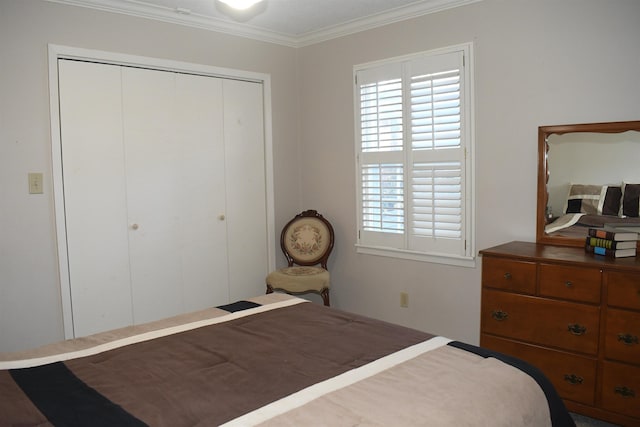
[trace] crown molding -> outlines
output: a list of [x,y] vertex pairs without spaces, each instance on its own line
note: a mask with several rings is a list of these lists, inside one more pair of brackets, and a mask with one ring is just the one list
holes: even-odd
[[293,47],[298,47],[296,38],[275,32],[254,27],[249,24],[238,24],[186,11],[149,4],[133,0],[44,0],[49,2],[82,7],[103,11],[121,14],[175,24],[212,31]]
[[463,6],[481,1],[483,0],[429,0],[425,2],[414,3],[409,5],[384,12],[323,29],[318,31],[307,33],[296,38],[297,47],[302,47],[360,32],[417,17]]
[[194,13],[188,10],[176,9],[150,4],[135,0],[44,0],[49,2],[82,7],[159,21],[228,34],[291,47],[303,47],[412,18],[478,2],[483,0],[433,0],[421,1],[388,11],[319,30],[298,35],[289,35],[263,29],[244,23],[234,23],[215,18]]

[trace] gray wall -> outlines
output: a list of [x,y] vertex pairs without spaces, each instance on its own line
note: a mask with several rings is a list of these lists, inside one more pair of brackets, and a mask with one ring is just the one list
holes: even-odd
[[[63,338],[53,214],[46,45],[50,43],[205,64],[272,74],[276,231],[301,208],[317,208],[333,222],[338,240],[329,265],[332,275],[334,306],[470,342],[478,342],[480,297],[480,264],[475,268],[454,267],[356,254],[354,248],[356,227],[352,68],[356,64],[471,41],[475,45],[477,249],[516,239],[534,240],[538,125],[640,119],[639,53],[637,43],[640,39],[640,3],[636,0],[489,0],[297,49],[284,47],[186,27],[35,0],[0,0],[0,213],[0,351],[17,350]],[[44,172],[45,195],[27,195],[27,172]],[[409,292],[409,308],[399,308],[399,292]]]
[[[407,261],[357,254],[354,249],[356,223],[352,68],[356,64],[472,41],[475,50],[476,204],[476,246],[477,250],[513,240],[534,241],[537,179],[537,127],[541,125],[640,119],[640,49],[640,2],[635,0],[484,0],[478,3],[414,19],[304,48],[299,53],[301,116],[301,142],[303,205],[317,207],[333,220],[339,237],[329,267],[332,272],[333,302],[342,308],[473,343],[479,340],[480,284],[480,259],[475,269]],[[400,291],[409,292],[409,309],[400,308]]]
[[[63,339],[60,289],[58,276],[51,174],[51,142],[50,133],[47,44],[54,44],[174,60],[271,74],[272,89],[274,178],[276,213],[276,227],[281,227],[292,213],[299,210],[298,130],[296,49],[181,26],[37,0],[0,0],[0,330],[0,351],[16,350]],[[28,195],[27,172],[43,172],[45,193],[41,195]]]

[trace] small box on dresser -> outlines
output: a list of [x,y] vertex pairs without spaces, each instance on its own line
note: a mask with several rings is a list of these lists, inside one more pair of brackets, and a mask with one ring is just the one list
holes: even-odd
[[640,426],[640,300],[640,261],[635,257],[614,259],[589,255],[580,247],[562,247],[524,242],[512,242],[482,251],[481,346],[515,356],[527,361],[540,369],[549,377],[570,410],[626,426]]

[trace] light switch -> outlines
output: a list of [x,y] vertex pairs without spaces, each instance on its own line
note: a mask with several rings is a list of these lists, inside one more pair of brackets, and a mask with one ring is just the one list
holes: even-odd
[[43,194],[43,173],[28,173],[29,189],[29,194]]

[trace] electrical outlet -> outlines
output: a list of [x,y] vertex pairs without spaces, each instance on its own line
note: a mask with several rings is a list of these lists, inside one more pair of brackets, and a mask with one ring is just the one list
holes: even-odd
[[400,306],[403,308],[408,308],[408,293],[404,292],[401,292],[400,295]]

